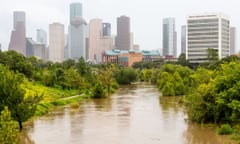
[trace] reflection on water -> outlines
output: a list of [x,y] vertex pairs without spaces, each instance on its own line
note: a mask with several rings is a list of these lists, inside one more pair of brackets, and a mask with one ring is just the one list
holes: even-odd
[[120,88],[118,92],[107,99],[93,100],[87,100],[81,101],[78,109],[72,109],[68,107],[58,110],[46,116],[35,120],[33,126],[28,131],[29,137],[37,144],[157,144],[161,143],[172,144],[207,144],[213,143],[215,144],[223,142],[223,138],[216,135],[212,129],[207,128],[203,128],[198,125],[190,124],[185,121],[186,117],[183,108],[179,103],[179,97],[162,97],[161,95],[155,87],[150,85],[132,85],[130,86],[125,86]]

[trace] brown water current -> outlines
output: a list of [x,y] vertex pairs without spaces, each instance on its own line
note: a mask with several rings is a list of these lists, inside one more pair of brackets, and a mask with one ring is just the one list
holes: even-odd
[[81,101],[78,108],[74,108],[66,107],[55,111],[43,117],[36,119],[31,127],[27,131],[29,137],[33,140],[35,144],[226,144],[232,144],[226,137],[218,136],[213,128],[205,127],[195,124],[186,121],[187,116],[184,112],[184,109],[179,102],[179,97],[162,97],[160,93],[155,86],[149,85],[139,84],[137,85],[125,86],[120,88],[117,92],[107,99],[91,100],[85,100]]

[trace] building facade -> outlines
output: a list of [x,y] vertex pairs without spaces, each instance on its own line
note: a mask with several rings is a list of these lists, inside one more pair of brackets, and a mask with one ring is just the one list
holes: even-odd
[[18,52],[19,53],[24,54],[22,55],[26,56],[26,38],[25,17],[25,12],[19,11],[15,11],[13,15],[14,15],[13,20],[13,31],[12,31],[8,50],[14,50]]
[[87,23],[82,17],[82,4],[80,3],[73,3],[71,4],[70,5],[70,23],[68,31],[69,36],[68,37],[68,48],[69,52],[68,55],[70,56],[64,56],[75,60],[77,60],[81,57],[83,57],[85,60],[87,56],[86,49],[87,34],[88,32]]
[[236,54],[237,52],[237,48],[236,50],[237,46],[236,48],[237,41],[236,28],[237,27],[230,27],[230,55]]
[[26,54],[27,57],[33,56],[39,59],[45,60],[46,55],[45,54],[45,45],[42,43],[34,42],[36,41],[32,40],[32,38],[26,38],[26,51],[27,49]]
[[102,23],[102,36],[111,36],[111,24],[109,23]]
[[45,30],[41,29],[37,29],[37,34],[36,38],[37,42],[45,45],[46,47],[47,45],[47,32]]
[[116,44],[116,48],[120,50],[130,50],[131,46],[130,47],[131,42],[130,42],[131,40],[130,35],[131,37],[130,30],[130,18],[126,16],[122,16],[117,18],[117,33]]
[[163,56],[166,57],[175,57],[173,58],[177,57],[177,34],[175,30],[175,18],[164,18],[163,21],[163,38],[162,42],[163,46],[162,45],[163,51]]
[[229,42],[230,34],[229,21],[228,17],[222,14],[217,14],[211,13],[213,14],[192,15],[187,18],[187,41],[186,45],[187,49],[186,53],[186,57],[190,62],[191,63],[197,63],[208,62],[208,55],[207,50],[210,48],[216,50],[219,59],[221,59],[227,56],[229,56],[230,51],[230,40]]
[[185,25],[181,27],[181,54],[186,54],[186,26]]
[[64,25],[59,23],[54,23],[49,25],[49,46],[48,51],[49,60],[53,62],[62,62],[64,59]]
[[89,34],[88,41],[89,39],[88,55],[88,59],[93,62],[97,62],[97,63],[101,61],[102,59],[101,55],[103,51],[102,47],[101,46],[102,30],[102,20],[100,19],[92,19],[91,21],[90,19],[89,26]]

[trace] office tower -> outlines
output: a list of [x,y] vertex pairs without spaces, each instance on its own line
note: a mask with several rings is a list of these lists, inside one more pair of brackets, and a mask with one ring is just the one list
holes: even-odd
[[80,3],[72,3],[70,6],[70,20],[69,31],[69,35],[68,40],[69,40],[68,44],[69,54],[69,58],[76,60],[77,60],[81,57],[83,57],[85,60],[87,56],[86,50],[87,52],[86,47],[87,29],[87,25],[86,21],[82,18],[82,4]]
[[209,47],[210,48],[216,50],[219,59],[221,59],[229,55],[229,40],[230,36],[229,27],[229,21],[228,17],[222,14],[213,13],[209,13],[209,14],[196,15],[192,15],[187,18],[187,41],[186,45],[187,49],[186,53],[186,57],[190,62],[191,63],[197,63],[208,62],[208,55],[207,51]]
[[186,54],[186,25],[185,25],[181,27],[181,53]]
[[78,17],[82,17],[82,4],[80,3],[71,3],[70,6],[70,24],[72,20],[73,21]]
[[122,16],[117,18],[117,35],[116,44],[116,48],[120,50],[130,50],[130,22],[130,18],[126,16]]
[[109,23],[103,23],[102,26],[102,36],[111,36],[111,24]]
[[38,43],[44,44],[46,47],[47,43],[47,32],[42,29],[37,29],[37,35],[36,39]]
[[166,58],[170,57],[172,58],[176,58],[177,56],[177,38],[176,40],[177,35],[175,29],[175,18],[164,18],[163,21],[163,40],[162,38],[163,42],[162,41],[163,45],[163,56]]
[[99,62],[99,56],[101,60],[101,56],[100,56],[102,52],[101,45],[102,29],[102,20],[100,19],[92,19],[91,21],[90,19],[89,26],[89,47],[88,51],[89,49],[88,59],[92,61]]
[[62,62],[64,59],[64,25],[59,23],[54,23],[49,25],[49,54],[48,52],[49,56],[49,60],[53,62]]
[[26,38],[26,55],[27,57],[34,56],[37,58],[44,60],[45,60],[45,44],[37,42],[36,43],[33,39],[32,41],[32,38]]
[[236,28],[234,27],[230,27],[230,55],[232,55],[236,53],[236,45],[237,41],[236,36]]
[[15,10],[13,20],[14,22],[13,26],[13,30],[11,34],[11,37],[9,46],[9,50],[14,50],[26,56],[26,38],[25,21],[25,12],[20,11],[16,11]]

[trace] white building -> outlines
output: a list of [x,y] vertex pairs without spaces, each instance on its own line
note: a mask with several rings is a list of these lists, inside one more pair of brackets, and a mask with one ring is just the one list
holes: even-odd
[[215,49],[218,54],[218,58],[221,59],[227,56],[229,56],[229,45],[230,47],[229,40],[230,36],[229,19],[228,17],[222,14],[212,13],[205,13],[207,14],[198,15],[194,15],[188,16],[187,21],[187,25],[186,32],[187,30],[186,38],[187,42],[186,43],[186,57],[190,62],[191,63],[198,63],[207,62],[208,60],[207,49],[210,48]]
[[64,59],[64,25],[59,23],[54,23],[49,25],[49,54],[48,52],[49,56],[49,60],[53,62],[62,62]]

